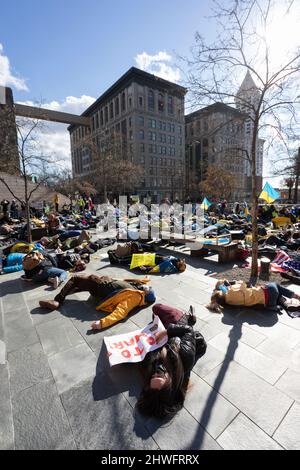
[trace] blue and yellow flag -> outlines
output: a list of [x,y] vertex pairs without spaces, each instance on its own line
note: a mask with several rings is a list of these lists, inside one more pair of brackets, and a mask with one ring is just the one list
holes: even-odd
[[208,209],[211,205],[212,203],[205,197],[200,207],[204,209],[204,210],[208,210]]
[[277,199],[280,198],[280,194],[267,182],[264,187],[259,197],[261,199],[263,199],[269,204],[273,202]]

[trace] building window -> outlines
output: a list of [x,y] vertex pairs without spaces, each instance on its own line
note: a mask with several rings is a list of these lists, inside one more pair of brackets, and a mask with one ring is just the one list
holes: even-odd
[[178,127],[179,134],[182,134],[182,127],[180,124]]
[[139,133],[139,140],[144,140],[144,130],[140,130]]
[[131,116],[128,120],[129,127],[131,128],[132,126],[132,120]]
[[154,111],[154,94],[153,90],[148,90],[148,110],[150,111]]
[[110,105],[110,119],[113,119],[114,116],[113,111],[113,102],[111,102]]
[[119,122],[116,126],[116,133],[120,133],[120,124]]
[[105,123],[109,122],[108,121],[108,108],[106,105],[105,110]]
[[172,114],[174,113],[174,109],[173,98],[172,96],[168,96],[168,114]]
[[164,112],[164,98],[163,94],[159,93],[158,96],[158,111],[160,112]]
[[99,115],[97,112],[96,117],[96,128],[99,128]]
[[145,164],[145,156],[141,155],[140,158],[140,162],[141,164]]
[[100,113],[100,124],[102,128],[104,124],[103,114],[103,110],[101,110]]
[[118,116],[120,111],[119,106],[119,97],[117,97],[115,101],[115,115]]
[[140,127],[144,127],[144,117],[143,116],[139,116],[138,121]]
[[133,98],[129,97],[128,104],[129,104],[129,108],[133,107],[132,106],[132,99]]
[[129,139],[132,140],[133,140],[133,132],[131,129],[129,132]]
[[143,97],[141,96],[139,96],[139,107],[141,107],[142,109],[143,105]]
[[126,110],[126,103],[125,96],[125,92],[123,92],[121,96],[121,110],[124,111]]
[[145,151],[145,144],[143,143],[141,143],[139,148],[141,153],[144,153]]

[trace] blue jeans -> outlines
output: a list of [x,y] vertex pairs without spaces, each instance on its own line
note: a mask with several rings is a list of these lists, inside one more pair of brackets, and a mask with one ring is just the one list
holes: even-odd
[[33,281],[38,283],[41,282],[41,283],[46,281],[50,278],[53,278],[58,277],[60,281],[61,282],[62,282],[67,279],[68,275],[66,271],[55,267],[48,267],[50,268],[45,268],[41,274],[38,274],[32,278]]
[[283,296],[288,298],[292,298],[294,293],[291,290],[284,287],[277,283],[269,283],[265,285],[268,291],[268,302],[267,306],[270,307],[274,307],[278,305],[278,300],[280,296]]
[[59,240],[63,242],[64,241],[69,238],[71,238],[78,237],[81,233],[81,231],[77,230],[70,230],[66,231],[63,231],[59,236]]

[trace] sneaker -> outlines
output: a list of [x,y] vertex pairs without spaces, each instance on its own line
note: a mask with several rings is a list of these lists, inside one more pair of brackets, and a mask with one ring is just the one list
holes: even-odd
[[60,283],[59,278],[56,276],[57,277],[53,278],[53,285],[54,289],[57,289]]

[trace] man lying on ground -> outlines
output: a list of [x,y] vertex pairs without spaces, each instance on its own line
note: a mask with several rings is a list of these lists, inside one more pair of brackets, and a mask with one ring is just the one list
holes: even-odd
[[55,310],[59,308],[67,296],[79,292],[89,292],[91,296],[98,298],[101,302],[96,309],[110,314],[106,317],[92,323],[92,329],[100,330],[108,327],[124,319],[134,308],[143,306],[149,303],[155,302],[155,295],[153,289],[145,284],[149,280],[115,280],[108,276],[86,275],[74,275],[66,284],[57,296],[53,300],[39,301],[41,307],[51,310]]

